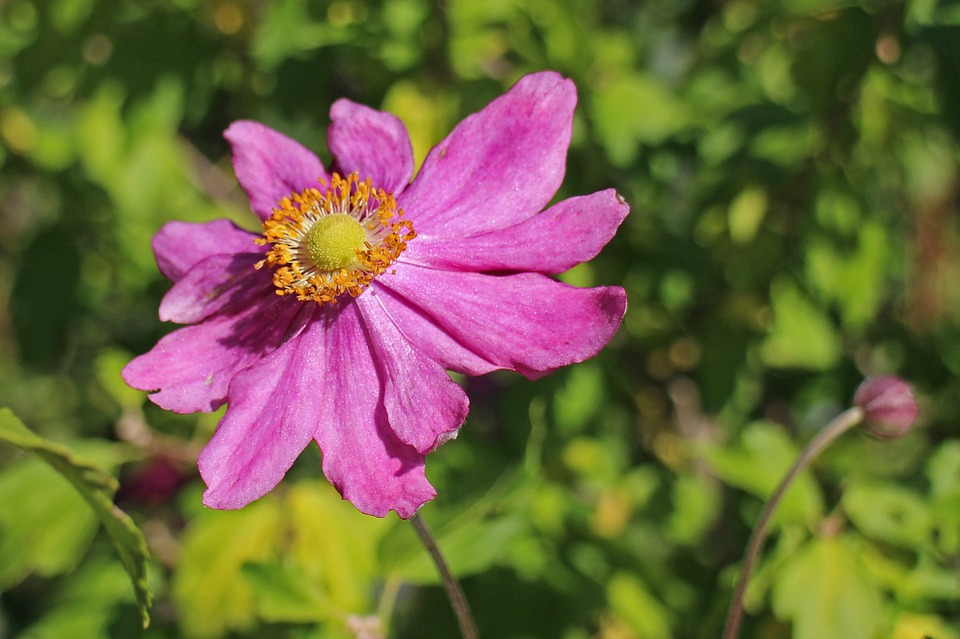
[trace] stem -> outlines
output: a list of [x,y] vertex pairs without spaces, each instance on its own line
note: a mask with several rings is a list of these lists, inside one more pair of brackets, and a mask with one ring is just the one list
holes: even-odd
[[863,410],[858,407],[852,407],[837,416],[818,433],[801,452],[766,503],[756,523],[745,551],[738,580],[725,623],[723,639],[736,639],[743,616],[743,599],[753,566],[758,558],[768,531],[768,525],[773,513],[786,491],[800,472],[806,469],[819,454],[843,433],[860,423],[863,418]]
[[380,598],[380,603],[378,607],[378,617],[381,622],[381,627],[386,630],[390,628],[392,616],[401,584],[399,579],[392,576],[388,576],[385,581]]
[[428,527],[418,514],[414,514],[410,519],[425,548],[436,566],[440,575],[449,600],[457,618],[463,639],[479,639],[479,634],[468,603],[460,584],[450,571],[436,542]]

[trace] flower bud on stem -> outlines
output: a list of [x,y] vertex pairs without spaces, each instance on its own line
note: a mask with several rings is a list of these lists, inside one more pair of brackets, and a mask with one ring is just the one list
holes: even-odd
[[802,451],[767,502],[758,519],[745,551],[740,573],[725,623],[723,639],[736,639],[743,616],[743,599],[752,568],[760,553],[772,514],[789,486],[800,472],[807,468],[820,452],[846,431],[862,423],[865,432],[882,439],[895,439],[903,436],[912,428],[919,414],[919,407],[912,389],[907,382],[895,376],[879,376],[866,379],[857,390],[854,396],[854,406],[834,418]]
[[743,600],[747,584],[754,564],[758,558],[768,531],[768,525],[775,509],[794,479],[831,443],[841,435],[861,422],[864,417],[864,410],[858,406],[853,406],[836,417],[804,448],[767,502],[756,523],[744,554],[740,573],[725,623],[723,639],[735,639],[738,634],[743,615]]

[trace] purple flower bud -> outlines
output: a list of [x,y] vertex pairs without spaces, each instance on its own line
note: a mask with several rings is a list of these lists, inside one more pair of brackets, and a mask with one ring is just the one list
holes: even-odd
[[919,413],[919,407],[911,386],[906,381],[894,376],[879,376],[866,379],[859,387],[854,396],[854,403],[864,411],[863,427],[865,431],[881,439],[896,439],[906,434],[913,425]]

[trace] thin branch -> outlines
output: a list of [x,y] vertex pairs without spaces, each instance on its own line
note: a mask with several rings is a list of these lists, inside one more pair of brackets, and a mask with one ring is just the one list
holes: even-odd
[[443,584],[458,621],[463,639],[479,639],[479,634],[468,603],[459,583],[450,571],[436,542],[428,527],[418,514],[414,514],[410,519],[424,546],[437,568]]
[[758,558],[768,531],[768,525],[775,510],[786,491],[800,472],[806,469],[809,465],[825,448],[842,434],[862,421],[864,411],[858,407],[853,407],[840,414],[824,427],[812,441],[804,448],[767,502],[756,523],[744,554],[741,570],[725,623],[723,639],[737,639],[743,615],[743,601],[745,592],[753,566]]

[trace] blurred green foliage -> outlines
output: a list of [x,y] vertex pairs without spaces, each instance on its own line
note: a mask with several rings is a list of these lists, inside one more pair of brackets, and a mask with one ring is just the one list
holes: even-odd
[[864,374],[899,373],[916,385],[923,401],[922,425],[901,441],[880,443],[852,433],[838,442],[790,492],[749,592],[746,637],[959,639],[960,553],[960,262],[957,208],[960,119],[960,2],[953,0],[729,0],[580,1],[576,0],[1,0],[0,5],[0,391],[0,401],[38,433],[88,452],[124,445],[124,457],[95,457],[120,474],[117,500],[144,530],[152,552],[153,624],[144,632],[129,581],[92,512],[49,470],[4,446],[0,457],[0,637],[268,637],[306,639],[355,637],[375,617],[397,638],[456,636],[454,620],[430,565],[404,522],[363,517],[321,480],[316,449],[308,450],[279,490],[238,513],[202,510],[194,459],[219,416],[176,416],[158,410],[120,382],[119,369],[169,329],[155,318],[166,285],[154,266],[149,237],[168,219],[253,221],[232,175],[222,131],[234,118],[260,119],[322,153],[329,103],[343,96],[398,114],[410,130],[418,162],[463,116],[480,108],[526,72],[554,68],[576,81],[580,98],[562,197],[616,187],[633,207],[625,226],[598,259],[563,276],[575,284],[618,283],[627,288],[631,306],[617,339],[596,359],[532,383],[504,373],[465,381],[474,406],[462,435],[429,457],[428,473],[440,496],[423,510],[464,584],[484,636],[504,639],[717,637],[751,524],[793,455],[829,417],[844,408]]

